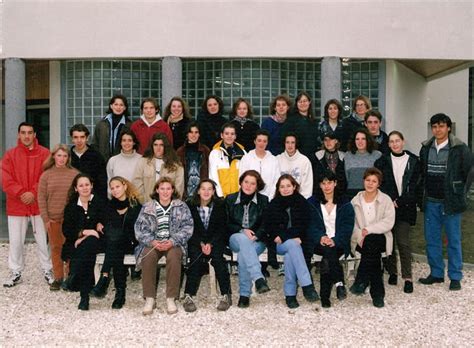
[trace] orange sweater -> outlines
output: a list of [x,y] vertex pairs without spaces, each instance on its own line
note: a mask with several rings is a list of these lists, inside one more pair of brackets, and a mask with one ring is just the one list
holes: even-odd
[[67,197],[68,191],[75,176],[79,173],[76,169],[64,167],[65,168],[59,168],[54,166],[42,173],[39,182],[38,197],[38,201],[41,217],[46,225],[51,219],[58,222],[62,221],[64,209],[67,202]]

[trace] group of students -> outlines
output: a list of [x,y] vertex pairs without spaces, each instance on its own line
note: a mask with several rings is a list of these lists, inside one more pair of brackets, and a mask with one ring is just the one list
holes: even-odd
[[[88,145],[89,129],[80,123],[69,129],[74,147],[58,144],[50,152],[38,144],[32,124],[22,123],[18,129],[18,146],[6,153],[2,163],[3,187],[6,192],[10,242],[9,266],[12,271],[4,285],[10,287],[19,283],[24,265],[22,249],[29,218],[32,223],[40,252],[41,265],[51,290],[80,290],[79,310],[89,310],[89,296],[105,297],[112,273],[116,290],[112,308],[120,308],[125,304],[127,268],[123,263],[124,254],[136,253],[136,267],[131,270],[132,279],[142,278],[145,303],[143,315],[151,314],[156,306],[157,264],[160,257],[166,256],[166,311],[176,314],[183,269],[186,274],[183,307],[188,313],[196,310],[195,296],[209,259],[215,270],[221,294],[217,309],[225,312],[232,304],[229,270],[224,257],[228,249],[238,254],[239,308],[248,307],[253,284],[259,294],[269,291],[265,270],[258,257],[267,247],[269,263],[275,266],[276,254],[284,256],[284,295],[288,308],[298,308],[297,290],[300,286],[305,299],[311,302],[321,300],[322,307],[329,307],[333,286],[340,301],[347,297],[340,257],[360,252],[361,260],[351,292],[360,296],[369,286],[374,307],[384,307],[383,266],[389,272],[388,284],[397,285],[397,261],[394,246],[398,247],[405,293],[413,292],[409,230],[416,221],[417,204],[426,208],[425,231],[431,274],[419,282],[428,285],[444,281],[444,264],[440,253],[442,224],[447,226],[450,290],[461,288],[460,214],[465,208],[465,184],[470,168],[470,152],[466,145],[450,134],[451,119],[442,113],[430,118],[434,137],[422,145],[421,159],[404,149],[404,136],[396,130],[386,135],[381,129],[382,115],[371,108],[370,100],[363,95],[355,99],[351,116],[342,120],[342,104],[334,98],[325,104],[323,121],[317,122],[312,113],[311,97],[302,91],[296,98],[294,108],[286,95],[276,96],[270,107],[270,115],[260,126],[253,120],[251,104],[241,97],[234,103],[229,121],[223,115],[223,101],[217,96],[206,97],[196,121],[192,121],[185,101],[179,97],[171,98],[161,119],[159,105],[154,98],[146,98],[141,105],[142,117],[132,123],[128,117],[128,104],[125,96],[117,95],[110,100],[108,113],[95,127],[92,144]],[[319,296],[310,273],[313,253],[321,255]],[[99,281],[94,285],[94,266],[98,252],[106,252]],[[46,232],[51,250],[50,262],[46,242]],[[442,217],[435,221],[437,210],[442,211]]]

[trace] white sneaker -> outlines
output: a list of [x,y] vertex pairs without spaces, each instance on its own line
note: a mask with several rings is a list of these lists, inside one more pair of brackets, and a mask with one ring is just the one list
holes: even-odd
[[54,281],[55,279],[53,274],[52,271],[45,271],[44,273],[44,277],[48,284],[49,285],[51,285]]
[[4,282],[3,285],[5,287],[12,287],[22,282],[21,273],[22,272],[14,272],[12,271]]
[[155,299],[151,297],[147,297],[145,301],[145,304],[142,312],[144,316],[145,315],[150,315],[154,312],[153,311],[156,306]]
[[170,314],[176,314],[178,311],[174,298],[168,298],[166,299],[167,307],[167,313]]

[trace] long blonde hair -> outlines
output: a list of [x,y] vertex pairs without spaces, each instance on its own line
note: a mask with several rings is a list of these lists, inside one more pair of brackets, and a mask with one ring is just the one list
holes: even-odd
[[73,168],[71,164],[71,153],[69,147],[65,144],[58,144],[53,147],[49,156],[45,161],[43,164],[43,171],[50,169],[55,165],[55,161],[54,157],[57,152],[61,150],[67,153],[68,157],[68,159],[66,163],[66,167],[69,168]]
[[121,184],[126,186],[125,194],[126,196],[129,200],[131,208],[139,204],[139,193],[135,186],[129,181],[126,179],[120,176],[113,176],[109,181],[109,186],[112,181],[119,181]]

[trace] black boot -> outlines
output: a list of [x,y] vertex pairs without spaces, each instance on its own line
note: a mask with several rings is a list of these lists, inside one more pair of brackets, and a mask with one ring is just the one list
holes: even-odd
[[112,308],[114,309],[118,309],[122,308],[125,303],[126,293],[126,292],[125,288],[116,288],[115,298],[112,304]]
[[70,291],[72,292],[79,291],[79,288],[77,282],[77,276],[74,274],[69,274],[69,276],[62,282],[61,287],[64,291]]
[[110,281],[110,277],[101,275],[98,282],[97,283],[90,293],[91,296],[99,298],[104,298],[107,293],[108,288]]
[[81,299],[79,304],[77,309],[85,311],[89,310],[89,296],[87,295],[81,295]]

